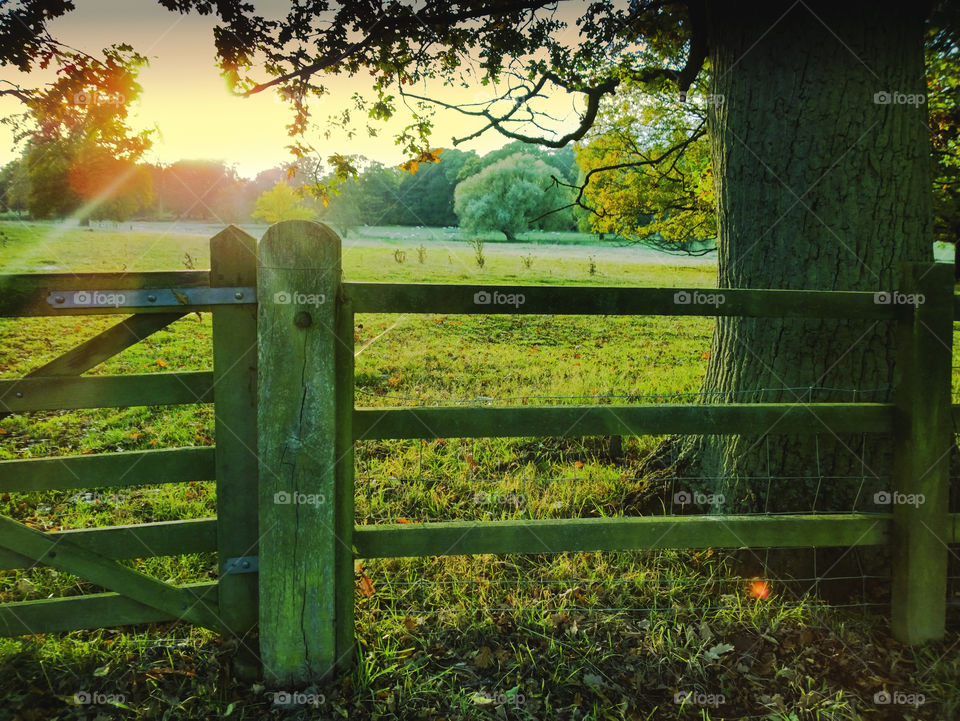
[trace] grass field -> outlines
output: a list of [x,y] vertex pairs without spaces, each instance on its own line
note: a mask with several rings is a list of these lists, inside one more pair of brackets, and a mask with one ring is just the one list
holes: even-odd
[[[956,630],[942,643],[911,650],[889,639],[884,607],[831,608],[810,595],[796,597],[773,583],[770,596],[759,599],[745,580],[728,575],[720,554],[665,551],[362,561],[357,596],[358,667],[335,684],[306,690],[287,705],[274,688],[229,680],[232,640],[179,624],[0,640],[0,718],[78,718],[687,719],[949,719],[958,713]],[[712,324],[708,319],[362,315],[356,318],[356,405],[370,406],[467,402],[500,405],[530,403],[663,402],[697,391],[704,370]],[[622,457],[610,458],[607,438],[442,439],[431,442],[364,442],[357,445],[357,523],[465,519],[615,516],[639,487],[635,467],[657,438],[625,438]],[[368,280],[708,287],[716,282],[710,265],[630,263],[621,253],[487,246],[482,270],[467,245],[428,238],[366,236],[343,250],[346,280]],[[196,405],[21,414],[0,418],[0,460],[213,444],[212,407]],[[200,235],[86,230],[0,223],[0,273],[208,268],[207,237]],[[215,483],[150,485],[147,477],[141,487],[1,496],[0,513],[45,530],[203,517],[215,514]],[[108,317],[0,319],[0,378],[16,378],[115,322]],[[193,314],[93,370],[91,375],[209,369],[210,317]],[[0,602],[95,591],[87,582],[49,569],[0,573]],[[215,579],[215,558],[200,554],[188,557],[142,559],[132,565],[163,580],[180,583]],[[75,694],[88,694],[101,703],[77,705]]]

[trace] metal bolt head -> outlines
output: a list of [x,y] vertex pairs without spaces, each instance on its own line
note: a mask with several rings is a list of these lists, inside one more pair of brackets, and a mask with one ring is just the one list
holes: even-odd
[[297,327],[304,328],[310,327],[312,324],[312,317],[308,311],[299,311],[294,318],[294,323]]
[[150,302],[156,302],[157,298],[155,294],[151,294],[147,296],[147,300]]
[[236,291],[234,295],[235,299],[238,300],[242,300],[244,296],[243,292],[241,291]]
[[56,296],[54,299],[56,304],[63,304],[65,301],[65,297],[63,296]]

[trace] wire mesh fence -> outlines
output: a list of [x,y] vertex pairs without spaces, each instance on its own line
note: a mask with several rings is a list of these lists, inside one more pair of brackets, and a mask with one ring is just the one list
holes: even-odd
[[[519,458],[504,459],[517,445],[492,460],[487,439],[444,439],[410,442],[397,452],[405,457],[392,475],[383,475],[364,450],[365,442],[358,443],[357,522],[361,524],[433,522],[639,514],[630,497],[650,483],[650,475],[638,471],[644,455],[654,449],[659,438],[642,437],[622,445],[579,439],[538,439],[539,446]],[[738,558],[741,566],[711,565],[706,575],[692,563],[682,574],[660,573],[694,553],[650,550],[628,554],[652,575],[624,578],[591,576],[508,578],[499,572],[491,578],[427,579],[400,580],[387,573],[376,580],[394,602],[377,605],[380,611],[443,615],[445,599],[483,588],[506,596],[508,589],[589,589],[594,593],[591,604],[550,606],[524,595],[525,610],[542,614],[562,612],[627,614],[665,618],[686,614],[730,612],[775,597],[780,612],[824,608],[882,612],[887,608],[890,579],[880,548],[824,549],[805,548],[720,551],[716,558]],[[886,515],[898,500],[893,494],[889,459],[880,451],[876,464],[870,452],[878,450],[867,433],[845,438],[840,451],[850,457],[836,470],[837,437],[826,428],[806,446],[813,453],[802,472],[777,472],[783,465],[771,450],[779,438],[761,434],[757,446],[766,462],[757,472],[733,478],[722,473],[676,473],[680,447],[671,448],[656,479],[665,500],[660,515],[706,514],[721,517],[729,512],[726,497],[709,489],[750,489],[755,496],[750,507],[738,507],[737,515],[753,517],[823,515],[844,512]],[[358,408],[368,399],[391,406],[511,406],[524,404],[754,402],[787,396],[797,404],[816,403],[821,398],[888,401],[892,387],[844,388],[812,384],[800,386],[768,386],[720,392],[445,397],[372,392],[356,388]],[[455,449],[456,462],[440,474],[430,457],[438,443]],[[786,490],[796,497],[798,486],[806,487],[806,503],[786,508],[774,502]],[[954,555],[948,580],[950,596],[960,599],[960,565]],[[430,499],[422,507],[402,502],[411,496]],[[490,606],[489,611],[518,611],[517,606]],[[607,603],[613,589],[621,589],[617,604]],[[558,449],[567,451],[560,464]],[[378,503],[367,502],[374,493]],[[673,603],[685,598],[679,609]]]

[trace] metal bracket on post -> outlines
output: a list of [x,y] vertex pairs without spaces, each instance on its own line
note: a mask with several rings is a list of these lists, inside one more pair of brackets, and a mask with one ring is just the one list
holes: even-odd
[[54,308],[74,309],[79,308],[122,308],[171,307],[203,305],[235,305],[256,303],[256,287],[200,287],[176,289],[129,289],[50,291],[46,299],[47,303]]
[[250,573],[255,573],[259,571],[259,560],[258,556],[243,556],[226,559],[224,566],[224,573],[227,575]]

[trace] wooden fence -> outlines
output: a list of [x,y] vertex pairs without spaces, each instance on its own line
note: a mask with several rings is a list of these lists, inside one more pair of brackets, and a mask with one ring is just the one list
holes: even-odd
[[[0,317],[118,314],[130,317],[20,379],[0,381],[0,412],[214,402],[216,446],[7,461],[0,463],[0,493],[217,480],[217,518],[46,532],[0,517],[0,570],[45,565],[85,578],[108,593],[0,604],[0,634],[16,635],[179,619],[250,639],[255,629],[266,678],[286,684],[320,679],[350,665],[354,646],[354,558],[726,547],[891,546],[893,634],[911,644],[942,637],[945,621],[948,543],[960,543],[960,514],[948,514],[948,460],[958,406],[951,406],[952,329],[958,310],[950,265],[908,266],[899,291],[925,295],[923,305],[879,304],[871,292],[591,287],[495,286],[342,282],[339,237],[325,226],[295,220],[271,226],[260,243],[233,226],[211,239],[211,271],[21,275],[0,276]],[[891,403],[831,403],[620,406],[354,408],[353,322],[356,313],[680,315],[874,319],[898,323],[895,394]],[[895,491],[925,494],[926,504],[893,506],[893,513],[625,517],[355,526],[352,447],[357,440],[451,437],[529,436],[533,430],[540,436],[684,434],[801,434],[861,432],[893,434]],[[82,376],[84,372],[174,321],[196,310],[213,314],[213,371],[114,376]],[[120,564],[123,559],[217,551],[218,582],[177,586],[163,583]],[[723,304],[684,303],[676,293],[724,294]]]

